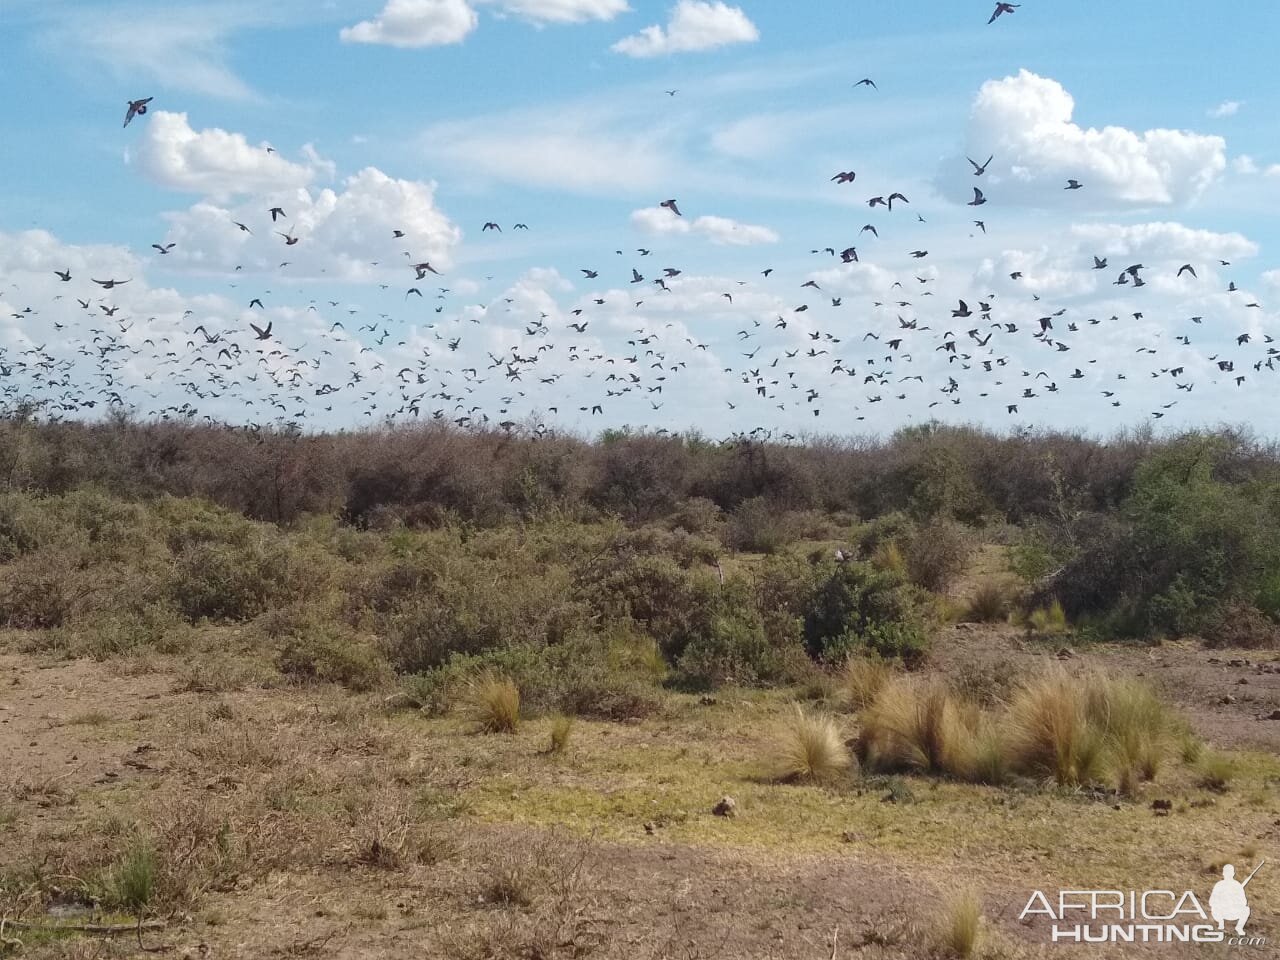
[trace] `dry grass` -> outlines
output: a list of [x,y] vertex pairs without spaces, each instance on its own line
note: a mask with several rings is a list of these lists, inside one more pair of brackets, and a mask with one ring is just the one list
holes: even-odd
[[1025,683],[1015,694],[1008,713],[1009,748],[1014,767],[1034,775],[1049,778],[1060,785],[1073,786],[1100,780],[1105,770],[1103,733],[1089,719],[1087,699],[1082,683],[1059,672]]
[[872,703],[894,674],[892,666],[879,658],[851,657],[846,661],[841,679],[844,692],[851,706],[856,710],[863,710]]
[[519,689],[513,681],[506,677],[492,672],[485,672],[469,681],[466,690],[466,702],[472,717],[484,731],[491,733],[515,733],[519,727],[521,698]]
[[566,716],[560,715],[553,718],[549,739],[548,752],[555,755],[563,755],[567,750],[573,728],[573,718]]
[[851,757],[836,723],[831,717],[816,713],[808,713],[797,705],[793,714],[781,724],[773,743],[773,759],[778,779],[791,782],[797,781],[820,782],[833,780],[849,768]]
[[941,954],[948,957],[969,958],[976,954],[982,940],[982,912],[980,898],[975,890],[965,889],[952,896],[946,903],[935,932],[936,945]]
[[886,684],[864,714],[858,749],[860,759],[870,768],[886,771],[913,771],[949,775],[962,779],[970,779],[973,761],[974,738],[978,717],[976,709],[960,704],[941,681],[903,677]]
[[969,602],[963,616],[963,621],[978,623],[992,623],[1003,622],[1009,615],[1011,602],[1009,592],[1003,585],[994,580],[988,579],[979,584]]

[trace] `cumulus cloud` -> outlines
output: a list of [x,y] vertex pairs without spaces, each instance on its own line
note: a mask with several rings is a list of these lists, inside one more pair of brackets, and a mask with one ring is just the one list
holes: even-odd
[[730,6],[723,2],[704,2],[700,0],[680,0],[673,9],[666,29],[658,25],[648,26],[638,33],[618,41],[612,48],[615,52],[638,58],[652,57],[666,54],[706,50],[732,44],[753,42],[759,39],[759,30],[740,8]]
[[1243,105],[1241,101],[1228,100],[1221,103],[1207,112],[1210,118],[1219,119],[1235,116]]
[[[1068,202],[1076,206],[1135,205],[1185,205],[1197,199],[1226,169],[1225,144],[1223,138],[1169,129],[1154,129],[1139,133],[1122,127],[1084,128],[1072,121],[1075,100],[1058,82],[1023,69],[1018,75],[984,83],[973,105],[966,140],[967,154],[978,159],[995,154],[982,185],[992,203],[1046,206]],[[973,182],[963,156],[947,159],[940,185],[952,199],[970,199]],[[1062,188],[1070,177],[1085,184],[1082,191],[1066,191]]]
[[[461,239],[461,231],[435,204],[435,184],[393,178],[371,166],[348,178],[340,191],[300,188],[290,192],[258,196],[232,207],[204,201],[187,210],[166,215],[171,224],[165,241],[177,244],[169,259],[172,264],[216,272],[233,272],[238,265],[247,271],[275,271],[281,262],[289,262],[286,275],[363,281],[387,275],[387,271],[399,269],[409,276],[407,263],[424,259],[444,271]],[[282,206],[287,217],[274,225],[262,214],[271,205]],[[287,246],[278,232],[298,237],[298,244]],[[395,230],[404,231],[404,238],[392,238]],[[249,233],[238,228],[237,221],[249,227]]]
[[405,48],[412,48],[459,43],[477,27],[478,15],[466,0],[389,0],[382,11],[372,19],[341,30],[339,36],[344,42],[386,45]]
[[667,208],[653,207],[633,211],[630,219],[636,228],[649,235],[701,235],[720,245],[745,246],[776,243],[779,239],[778,233],[764,226],[744,224],[727,218],[706,215],[691,219],[676,215]]
[[216,128],[194,131],[186,114],[161,111],[151,114],[141,139],[129,153],[129,160],[144,176],[163,187],[223,198],[241,194],[260,193],[295,188],[311,183],[315,168],[332,169],[312,148],[306,151],[310,166],[291,163],[264,145],[251,146],[243,135]]

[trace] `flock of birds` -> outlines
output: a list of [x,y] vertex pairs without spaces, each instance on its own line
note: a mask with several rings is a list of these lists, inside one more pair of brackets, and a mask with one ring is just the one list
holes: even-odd
[[[795,304],[768,321],[754,309],[734,334],[703,343],[681,324],[654,322],[644,303],[684,288],[685,269],[657,264],[655,250],[641,247],[618,270],[597,265],[578,268],[583,282],[616,280],[616,289],[585,294],[571,309],[527,311],[515,295],[471,307],[456,306],[441,270],[406,249],[403,300],[436,301],[427,322],[415,313],[416,333],[390,312],[372,314],[337,300],[310,300],[305,311],[325,320],[308,339],[265,318],[270,290],[253,295],[234,324],[186,311],[181,330],[165,332],[121,313],[112,295],[134,278],[76,276],[69,267],[53,271],[79,308],[53,322],[57,340],[18,350],[0,349],[0,391],[6,404],[27,403],[53,418],[78,416],[88,409],[122,407],[150,417],[264,424],[318,425],[328,418],[383,420],[422,418],[545,432],[549,417],[600,416],[621,407],[629,419],[662,409],[676,384],[696,393],[699,379],[713,368],[737,385],[728,411],[767,409],[774,423],[796,414],[788,430],[752,429],[791,441],[825,411],[828,397],[853,384],[859,393],[853,404],[836,400],[835,417],[863,421],[886,405],[928,394],[927,409],[986,401],[1010,416],[1028,415],[1035,401],[1089,378],[1109,405],[1121,407],[1129,379],[1150,378],[1168,386],[1168,395],[1148,414],[1158,420],[1197,387],[1185,364],[1162,360],[1159,345],[1147,345],[1125,364],[1088,332],[1144,318],[1140,300],[1127,317],[1074,316],[1070,307],[1052,308],[1031,292],[1013,310],[992,292],[933,307],[935,273],[895,281],[866,305],[848,303],[813,277],[789,286],[770,266],[720,292],[693,289],[710,314],[734,310],[735,295],[794,291]],[[912,201],[899,189],[867,198],[867,210],[883,219],[860,226],[856,242],[810,249],[834,264],[863,263],[858,244],[882,243],[881,230],[897,237]],[[1280,352],[1270,335],[1237,334],[1234,351],[1205,356],[1214,380],[1242,387],[1251,375],[1275,371]],[[1199,281],[1195,263],[1153,268],[1096,256],[1080,270],[1114,271],[1113,286],[1136,297],[1155,269]],[[284,249],[306,241],[282,206],[270,206],[257,223],[231,222],[235,231],[272,230]],[[517,341],[501,351],[484,346],[483,325],[494,314],[512,314]],[[974,210],[989,203],[984,179],[995,155],[970,159]],[[611,350],[593,323],[617,333],[620,316],[639,318]],[[124,126],[148,112],[152,97],[128,101]],[[1205,316],[1191,316],[1175,342],[1186,348]],[[53,304],[18,308],[12,318],[28,324]],[[858,182],[857,171],[845,168],[830,178],[835,190]],[[671,218],[685,217],[676,197],[658,203]],[[1019,362],[1029,346],[1043,351],[1043,364]],[[998,3],[989,23],[1015,11],[1019,4]],[[386,242],[412,245],[406,231],[396,228]],[[501,223],[487,219],[479,233],[503,234]],[[152,244],[158,258],[170,255],[176,242]],[[1067,179],[1062,191],[1086,189],[1081,179]],[[930,251],[914,248],[911,260],[926,261]],[[972,219],[973,228],[987,233],[986,220]],[[853,86],[878,88],[869,76]],[[7,302],[22,291],[0,289]]]

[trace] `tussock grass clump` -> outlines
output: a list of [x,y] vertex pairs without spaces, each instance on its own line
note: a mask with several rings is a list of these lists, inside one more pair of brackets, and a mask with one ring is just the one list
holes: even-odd
[[573,727],[573,718],[568,716],[560,715],[553,718],[550,732],[548,752],[555,755],[562,755],[567,751]]
[[995,580],[985,580],[978,586],[968,604],[963,616],[964,621],[976,623],[997,623],[1007,619],[1010,609],[1010,600],[1009,591]]
[[842,685],[846,696],[851,706],[856,710],[863,710],[874,701],[882,689],[895,674],[891,664],[877,657],[855,657],[846,660],[842,677]]
[[935,932],[936,944],[939,952],[947,957],[968,958],[976,955],[982,938],[982,914],[980,898],[973,889],[965,889],[952,896],[947,902]]
[[1154,779],[1172,744],[1176,720],[1148,685],[1129,678],[1114,679],[1098,675],[1071,677],[1059,672],[1023,684],[1015,695],[1007,717],[1013,766],[1029,774],[1051,778],[1060,785],[1073,786],[1105,780],[1108,772],[1123,791],[1133,793],[1141,782]]
[[1014,766],[1032,775],[1049,778],[1064,786],[1074,786],[1099,780],[1105,771],[1103,738],[1098,727],[1090,722],[1084,687],[1079,680],[1057,673],[1027,682],[1016,692],[1007,716],[1010,756]]
[[887,683],[864,714],[858,746],[859,757],[868,767],[884,771],[909,770],[954,776],[960,779],[971,777],[975,728],[978,721],[978,710],[960,703],[940,681],[924,681],[903,677]]
[[514,682],[502,675],[487,671],[472,679],[467,686],[467,703],[473,717],[484,731],[491,733],[515,733],[520,722],[520,691]]
[[1056,599],[1049,606],[1033,610],[1027,617],[1026,622],[1028,629],[1033,633],[1042,637],[1051,638],[1064,636],[1070,631],[1063,605]]
[[1198,785],[1205,789],[1220,793],[1226,792],[1237,772],[1236,765],[1231,757],[1221,753],[1211,752],[1206,754],[1199,760],[1197,781]]
[[110,874],[107,886],[108,896],[112,903],[128,910],[136,916],[141,916],[151,902],[156,891],[160,870],[155,851],[149,842],[138,838],[126,851]]
[[901,549],[895,540],[890,540],[879,544],[871,555],[871,563],[876,569],[900,576],[905,576],[907,571],[907,563]]
[[851,759],[837,725],[831,717],[816,713],[808,713],[797,705],[793,715],[783,723],[776,734],[773,748],[777,779],[790,782],[801,781],[818,782],[831,780],[849,768]]

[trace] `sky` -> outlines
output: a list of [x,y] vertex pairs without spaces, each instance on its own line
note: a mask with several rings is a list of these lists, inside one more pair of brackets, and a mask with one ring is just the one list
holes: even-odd
[[[1280,31],[1279,6],[1029,0],[992,22],[988,0],[925,3],[587,0],[209,0],[0,0],[0,44],[9,94],[0,122],[0,400],[38,399],[50,416],[95,418],[117,405],[140,415],[333,428],[425,419],[587,433],[626,426],[723,436],[755,429],[783,437],[881,432],[932,420],[1007,429],[1040,426],[1103,433],[1148,422],[1163,430],[1241,422],[1270,437],[1280,431],[1273,344],[1280,308],[1280,83],[1266,46]],[[147,97],[149,109],[122,127],[127,101]],[[869,199],[902,194],[891,211]]]

